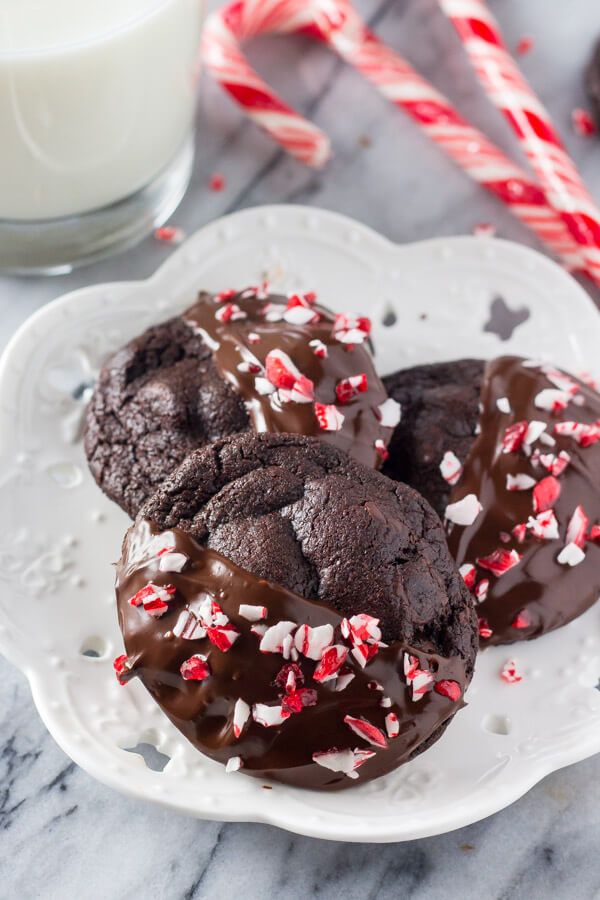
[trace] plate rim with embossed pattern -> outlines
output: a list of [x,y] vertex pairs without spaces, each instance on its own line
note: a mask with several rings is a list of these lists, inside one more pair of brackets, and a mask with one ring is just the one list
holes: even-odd
[[[423,360],[473,354],[473,339],[481,356],[496,355],[505,348],[524,353],[524,342],[553,348],[565,368],[589,360],[600,335],[599,316],[582,288],[557,265],[529,248],[495,239],[467,237],[439,238],[402,247],[341,214],[300,206],[254,207],[215,221],[186,240],[148,280],[89,286],[61,297],[39,310],[15,333],[0,361],[0,493],[9,503],[0,514],[0,559],[5,562],[0,588],[0,651],[27,675],[38,712],[58,744],[79,765],[101,781],[129,795],[208,819],[264,822],[310,836],[351,841],[398,841],[434,835],[466,825],[506,807],[551,772],[600,751],[600,695],[591,688],[600,674],[600,644],[588,636],[600,631],[600,603],[574,624],[518,650],[535,688],[528,694],[501,684],[496,672],[504,650],[496,647],[481,655],[468,704],[437,745],[390,776],[341,794],[324,795],[273,784],[268,792],[252,779],[224,775],[222,767],[192,752],[139,685],[130,685],[130,701],[114,682],[110,661],[118,647],[111,597],[100,595],[108,582],[94,570],[87,584],[96,539],[104,547],[103,527],[116,534],[127,522],[99,493],[82,467],[81,444],[65,436],[81,412],[76,400],[52,384],[50,361],[69,357],[80,346],[81,378],[90,377],[103,340],[118,346],[121,330],[139,330],[189,302],[191,286],[219,289],[216,273],[226,271],[248,278],[257,260],[277,268],[288,287],[302,287],[302,276],[284,255],[268,259],[267,244],[280,242],[316,280],[311,286],[332,295],[338,285],[353,306],[360,290],[368,294],[375,336],[390,358],[391,339],[396,335],[407,365]],[[528,296],[536,326],[500,345],[497,336],[482,332],[482,299],[507,288],[521,298]],[[547,733],[516,733],[545,696],[544,678],[548,662],[581,642],[584,676],[567,665],[552,677],[559,696],[559,726]],[[58,496],[70,515],[68,532],[39,531],[39,556],[26,557],[34,542],[21,541],[19,534],[32,532]],[[488,770],[474,772],[468,793],[453,796],[450,784],[459,753],[466,757],[457,770],[466,777],[478,763],[469,737],[489,756]],[[164,772],[150,771],[139,756],[123,751],[146,737],[170,757]],[[98,656],[81,655],[96,618],[108,635]],[[455,321],[444,303],[462,310],[467,347],[456,353]],[[431,321],[440,313],[440,323],[418,324],[415,309],[426,296]],[[89,501],[94,489],[94,509],[75,517],[77,490]],[[391,308],[398,320],[387,330],[381,323]],[[477,734],[466,726],[476,715],[482,719]],[[51,455],[62,439],[65,460]],[[87,597],[80,613],[71,595]],[[465,308],[478,323],[465,322]],[[52,598],[50,610],[39,594]]]

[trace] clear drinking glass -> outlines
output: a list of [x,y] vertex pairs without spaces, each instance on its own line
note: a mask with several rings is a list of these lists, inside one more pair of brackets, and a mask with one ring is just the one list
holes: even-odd
[[17,273],[63,272],[135,242],[168,217],[184,195],[190,177],[193,155],[193,127],[198,49],[202,16],[202,0],[0,0],[0,270]]

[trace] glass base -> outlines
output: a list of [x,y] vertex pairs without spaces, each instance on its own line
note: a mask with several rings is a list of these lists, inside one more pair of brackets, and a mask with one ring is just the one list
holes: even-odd
[[51,220],[33,222],[0,219],[0,272],[19,275],[47,275],[68,273],[75,268],[103,258],[138,243],[154,229],[164,223],[176,208],[183,197],[190,180],[194,156],[193,136],[190,136],[167,168],[162,170],[153,182],[126,198],[101,209],[82,214]]

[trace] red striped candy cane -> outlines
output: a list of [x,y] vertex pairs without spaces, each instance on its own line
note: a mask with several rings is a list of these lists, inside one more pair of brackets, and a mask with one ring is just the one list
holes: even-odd
[[489,98],[502,112],[515,132],[552,206],[558,211],[574,239],[581,247],[587,271],[600,284],[600,212],[586,188],[574,164],[564,148],[547,111],[538,99],[506,49],[498,24],[482,0],[439,0],[440,5],[455,27],[478,77]]
[[521,221],[536,233],[539,239],[570,268],[582,269],[582,262],[578,246],[561,220],[551,207],[539,185],[509,159],[484,135],[465,121],[446,98],[425,80],[401,57],[383,44],[365,25],[347,0],[239,0],[208,17],[202,44],[202,56],[207,69],[256,122],[297,159],[314,166],[323,165],[329,154],[329,142],[323,133],[284,103],[250,67],[240,48],[241,42],[260,33],[283,33],[300,32],[324,41],[369,79],[387,99],[405,111],[433,141],[475,180],[503,201]]

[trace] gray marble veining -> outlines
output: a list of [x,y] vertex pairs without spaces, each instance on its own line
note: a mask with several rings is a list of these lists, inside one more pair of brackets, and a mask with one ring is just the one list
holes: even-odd
[[[600,756],[551,776],[512,807],[485,821],[444,836],[401,845],[345,845],[292,836],[265,826],[199,822],[120,796],[96,782],[69,761],[47,733],[36,712],[24,677],[0,660],[0,898],[158,898],[277,897],[368,898],[555,898],[570,900],[600,897]],[[508,212],[475,186],[354,73],[321,48],[300,40],[258,40],[250,52],[254,62],[295,104],[331,134],[336,155],[324,172],[311,172],[292,162],[246,121],[213,84],[203,81],[198,114],[198,150],[192,187],[173,220],[189,232],[225,212],[260,203],[299,202],[332,208],[354,216],[402,243],[436,235],[469,232],[477,221],[494,221],[501,236],[536,244]],[[520,0],[496,0],[492,3],[512,47],[522,35],[532,35],[536,44],[521,64],[553,115],[593,192],[600,199],[600,141],[579,139],[570,128],[571,108],[584,104],[580,73],[600,30],[600,12],[593,0]],[[358,5],[376,29],[457,102],[463,112],[510,152],[515,152],[514,140],[477,85],[453,33],[432,0],[362,0]],[[147,277],[168,254],[170,249],[149,239],[125,255],[55,280],[0,279],[0,347],[30,313],[55,296],[92,282]],[[220,194],[207,190],[208,178],[216,169],[226,176],[226,189]]]

